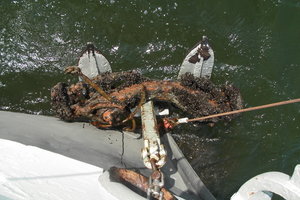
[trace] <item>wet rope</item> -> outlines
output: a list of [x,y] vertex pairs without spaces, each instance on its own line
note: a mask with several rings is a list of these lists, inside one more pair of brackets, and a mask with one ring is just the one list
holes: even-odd
[[112,98],[107,94],[106,93],[102,88],[91,80],[85,75],[80,71],[79,73],[80,77],[84,80],[84,82],[88,84],[92,87],[107,100],[111,102],[112,102]]
[[284,101],[268,104],[254,107],[237,110],[232,111],[223,113],[215,114],[207,116],[196,118],[190,119],[186,118],[178,119],[178,124],[183,123],[193,122],[198,121],[202,121],[208,119],[214,118],[216,117],[220,117],[228,115],[237,114],[241,113],[246,112],[263,109],[273,107],[289,104],[296,103],[300,102],[300,98],[299,98],[297,99],[296,99]]

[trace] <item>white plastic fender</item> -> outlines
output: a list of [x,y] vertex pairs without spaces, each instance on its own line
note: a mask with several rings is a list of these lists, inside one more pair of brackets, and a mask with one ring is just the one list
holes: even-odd
[[241,186],[237,193],[234,194],[231,198],[231,200],[268,200],[272,199],[272,195],[270,193],[274,193],[279,195],[287,200],[300,200],[300,165],[298,164],[295,168],[294,172],[292,177],[280,172],[269,172],[258,175],[251,179]]

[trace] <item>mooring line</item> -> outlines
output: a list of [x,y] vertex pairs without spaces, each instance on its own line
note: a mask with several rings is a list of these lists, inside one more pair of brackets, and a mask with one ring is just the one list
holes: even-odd
[[95,83],[80,71],[79,74],[79,75],[84,81],[85,82],[91,86],[93,88],[107,100],[111,102],[112,102],[112,98],[107,94],[106,93],[100,86]]
[[296,103],[300,102],[300,98],[296,99],[284,101],[268,104],[254,107],[237,110],[232,111],[223,113],[215,114],[207,116],[196,118],[190,119],[186,118],[178,119],[178,124],[183,123],[193,122],[198,121],[202,121],[204,120],[213,118],[218,117],[235,114],[239,114],[240,113],[252,111],[262,109],[279,106],[289,104]]

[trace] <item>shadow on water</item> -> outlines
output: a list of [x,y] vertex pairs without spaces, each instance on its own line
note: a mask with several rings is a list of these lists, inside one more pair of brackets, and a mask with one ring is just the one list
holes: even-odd
[[[208,36],[215,51],[216,62],[212,78],[215,83],[223,83],[228,81],[240,89],[243,96],[245,106],[250,107],[299,97],[300,51],[300,22],[299,2],[295,0],[281,1],[239,1],[235,0],[221,1],[188,1],[176,0],[171,2],[135,1],[77,1],[68,2],[57,0],[21,1],[1,1],[0,6],[0,109],[37,114],[51,115],[50,102],[50,88],[59,81],[75,81],[69,76],[65,76],[61,72],[64,67],[75,64],[78,56],[86,42],[92,41],[110,61],[114,71],[131,70],[135,69],[152,78],[163,79],[175,78],[182,60],[189,48],[195,44],[203,34]],[[218,123],[212,128],[203,126],[197,127],[186,125],[174,130],[174,137],[197,172],[206,184],[219,199],[228,199],[239,187],[243,182],[260,173],[276,170],[291,174],[295,165],[300,162],[299,135],[299,103],[267,110],[244,114],[229,123]]]

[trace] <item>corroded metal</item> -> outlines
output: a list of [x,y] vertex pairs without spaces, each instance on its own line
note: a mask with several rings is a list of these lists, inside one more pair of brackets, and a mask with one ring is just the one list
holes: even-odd
[[[156,102],[168,102],[193,117],[205,116],[213,114],[226,112],[242,108],[239,91],[231,85],[226,85],[219,87],[212,84],[210,80],[197,78],[190,74],[185,74],[180,81],[157,81],[148,79],[135,72],[102,74],[90,80],[84,77],[86,83],[79,82],[70,86],[63,83],[59,83],[51,89],[51,98],[53,110],[58,114],[61,119],[68,121],[88,120],[100,127],[131,126],[134,122],[128,124],[133,118],[131,110],[141,103],[143,99],[152,100]],[[102,88],[104,92],[98,91],[97,85]],[[70,72],[76,72],[76,68],[70,68]],[[233,116],[226,116],[222,119],[231,119]],[[215,122],[223,118],[215,118],[211,120]],[[128,122],[127,125],[123,123]]]
[[[149,188],[149,178],[146,177],[138,173],[131,170],[120,168],[113,167],[109,170],[110,172],[110,176],[114,178],[113,179],[120,181],[124,183],[129,183],[134,186],[138,188],[144,192],[147,192]],[[163,194],[163,199],[166,200],[174,200],[176,199],[167,189],[163,187],[161,190]]]

